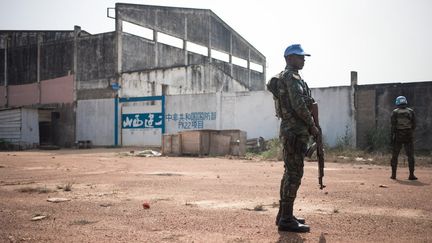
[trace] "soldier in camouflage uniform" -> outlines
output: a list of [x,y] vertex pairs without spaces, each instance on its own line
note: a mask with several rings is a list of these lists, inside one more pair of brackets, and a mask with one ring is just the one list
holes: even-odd
[[275,101],[276,115],[281,119],[280,130],[280,137],[283,147],[284,166],[285,168],[283,177],[281,181],[280,194],[280,208],[276,219],[276,223],[279,231],[309,232],[310,227],[305,224],[305,219],[296,218],[293,214],[293,207],[303,174],[304,162],[304,158],[311,135],[315,136],[320,133],[317,127],[316,127],[310,111],[308,107],[313,103],[310,89],[297,72],[304,67],[305,56],[311,56],[305,53],[300,45],[296,44],[286,48],[284,55],[287,65],[284,71],[270,81],[267,85],[268,89],[273,93]]
[[408,158],[409,172],[409,180],[417,180],[414,174],[414,167],[415,163],[414,156],[413,133],[416,127],[416,123],[415,114],[413,110],[407,106],[407,100],[405,96],[400,96],[396,98],[395,105],[396,103],[397,108],[393,110],[391,117],[391,131],[392,153],[391,165],[392,173],[390,179],[396,179],[396,173],[397,169],[398,157],[403,144]]

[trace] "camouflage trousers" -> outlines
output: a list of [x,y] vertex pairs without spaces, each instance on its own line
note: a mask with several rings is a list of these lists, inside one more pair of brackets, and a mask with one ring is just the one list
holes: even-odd
[[395,169],[397,168],[398,161],[398,157],[402,146],[404,146],[405,152],[408,158],[408,162],[409,170],[410,172],[414,172],[415,161],[414,158],[414,149],[413,140],[414,139],[411,138],[407,139],[396,139],[393,143],[392,152],[391,167]]
[[295,199],[303,176],[304,164],[304,159],[305,153],[307,149],[307,145],[308,137],[297,137],[281,136],[281,140],[283,144],[284,173],[281,181],[280,192],[280,200],[293,203]]

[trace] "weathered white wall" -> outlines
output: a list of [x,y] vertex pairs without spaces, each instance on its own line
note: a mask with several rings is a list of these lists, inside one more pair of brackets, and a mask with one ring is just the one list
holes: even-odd
[[22,114],[21,133],[21,142],[25,144],[27,146],[31,146],[38,145],[39,143],[39,127],[38,114],[38,110],[36,109],[30,109],[22,108],[21,110]]
[[252,92],[222,93],[222,116],[221,129],[239,129],[247,132],[247,138],[256,138],[261,137],[268,139],[278,137],[279,126],[279,122],[275,115],[274,104],[271,93],[266,91],[256,91]]
[[179,132],[177,131],[203,129],[219,129],[220,117],[220,105],[218,99],[221,93],[214,93],[210,94],[180,95],[174,95],[166,96],[166,100],[165,108],[166,106],[165,115],[166,133],[171,134]]
[[[230,93],[222,92],[202,94],[169,95],[165,97],[165,133],[171,134],[186,130],[207,129],[239,129],[247,132],[247,138],[254,138],[261,137],[269,139],[278,137],[279,127],[279,121],[275,116],[273,99],[271,93],[267,91],[256,91],[252,92],[236,92]],[[331,87],[325,88],[312,89],[312,95],[319,104],[319,114],[320,122],[323,132],[324,142],[331,146],[335,146],[344,137],[349,140],[353,135],[353,114],[351,110],[351,87]],[[105,99],[103,100],[79,100],[77,111],[77,140],[92,140],[95,145],[114,145],[114,99]],[[131,145],[143,146],[148,145],[161,145],[161,128],[121,129],[121,117],[119,117],[119,144],[126,146]],[[160,101],[142,101],[140,102],[131,102],[119,103],[119,114],[125,114],[161,112]]]
[[[197,129],[239,129],[247,132],[247,138],[256,138],[261,136],[267,139],[273,138],[278,136],[279,122],[275,116],[273,100],[271,94],[265,91],[258,91],[254,92],[220,93],[193,95],[175,95],[166,97],[166,133],[176,133],[179,131]],[[176,113],[178,117],[182,116],[184,119],[172,119]],[[193,119],[188,119],[189,115]]]
[[355,132],[353,120],[353,113],[351,110],[351,86],[340,86],[338,87],[318,88],[312,89],[312,97],[318,102],[319,108],[319,117],[320,123],[323,133],[324,142],[330,146],[334,146],[338,144],[340,140],[345,138],[351,141]]
[[76,114],[76,136],[77,140],[91,140],[94,145],[106,146],[107,145],[114,145],[114,139],[114,99],[96,99],[94,100],[79,100],[78,102]]
[[119,97],[138,97],[162,95],[162,85],[168,85],[166,95],[188,94],[213,93],[220,91],[225,87],[231,92],[242,91],[247,91],[246,87],[216,67],[210,64],[205,65],[193,65],[185,67],[179,67],[164,69],[160,69],[148,71],[125,73],[122,74],[122,87],[119,92]]

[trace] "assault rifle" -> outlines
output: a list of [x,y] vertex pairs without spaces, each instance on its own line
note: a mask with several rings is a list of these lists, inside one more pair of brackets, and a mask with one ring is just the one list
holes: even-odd
[[327,186],[323,185],[324,169],[324,152],[322,138],[322,132],[321,128],[319,124],[318,113],[318,105],[315,101],[311,106],[311,111],[313,119],[314,119],[315,125],[318,129],[319,130],[319,134],[315,137],[315,141],[317,146],[317,148],[318,168],[319,174],[318,178],[321,190],[325,187]]

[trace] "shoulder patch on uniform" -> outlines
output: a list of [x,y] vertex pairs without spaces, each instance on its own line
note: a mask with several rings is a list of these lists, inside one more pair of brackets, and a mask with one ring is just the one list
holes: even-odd
[[301,80],[301,77],[297,74],[293,73],[292,75],[295,79],[300,80]]

